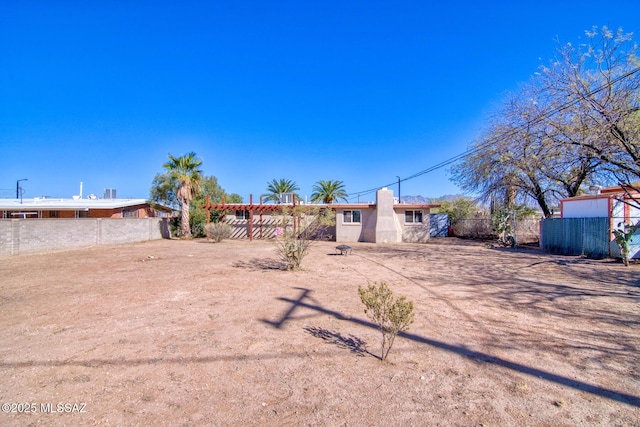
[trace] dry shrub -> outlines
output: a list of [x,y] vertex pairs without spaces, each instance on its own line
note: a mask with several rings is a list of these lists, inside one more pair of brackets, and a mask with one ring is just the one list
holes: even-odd
[[232,232],[231,227],[227,224],[223,222],[218,222],[216,223],[211,223],[206,225],[205,228],[206,234],[209,239],[215,242],[219,242],[230,237]]
[[365,312],[372,321],[377,324],[382,334],[382,347],[380,360],[385,360],[391,348],[398,333],[407,329],[414,319],[413,306],[413,302],[409,301],[403,296],[396,299],[391,290],[385,282],[381,282],[378,286],[377,283],[371,284],[365,289],[360,286],[358,290],[362,302],[365,306]]

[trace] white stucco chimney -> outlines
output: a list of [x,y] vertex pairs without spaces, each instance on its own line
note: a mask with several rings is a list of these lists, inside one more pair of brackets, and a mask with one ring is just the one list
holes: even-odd
[[376,194],[377,199],[376,206],[376,220],[375,243],[398,243],[402,241],[402,230],[394,211],[394,202],[393,191],[386,188],[380,188]]

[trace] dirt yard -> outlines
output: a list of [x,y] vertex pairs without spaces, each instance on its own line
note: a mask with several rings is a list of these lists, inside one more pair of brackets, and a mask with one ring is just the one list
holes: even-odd
[[[349,426],[640,426],[640,264],[625,268],[620,262],[548,255],[537,251],[491,249],[482,244],[452,239],[434,239],[433,243],[385,245],[358,243],[350,256],[335,255],[335,243],[316,243],[299,272],[282,271],[273,245],[264,241],[226,241],[222,243],[170,240],[0,259],[0,425]],[[379,360],[380,334],[365,316],[357,288],[385,280],[397,295],[405,295],[416,304],[415,324],[397,339],[386,363]]]

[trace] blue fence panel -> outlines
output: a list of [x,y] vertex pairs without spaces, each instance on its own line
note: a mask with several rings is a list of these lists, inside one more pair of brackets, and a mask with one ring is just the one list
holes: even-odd
[[541,247],[548,252],[566,255],[583,255],[594,258],[601,258],[610,256],[609,250],[610,240],[609,219],[605,217],[600,217],[596,218],[557,218],[545,219],[542,224]]
[[610,238],[610,224],[608,218],[584,218],[585,224],[583,235],[583,240],[584,254],[589,257],[596,258],[603,258],[609,256]]
[[430,237],[447,237],[450,224],[448,214],[444,213],[439,213],[437,214],[430,214]]

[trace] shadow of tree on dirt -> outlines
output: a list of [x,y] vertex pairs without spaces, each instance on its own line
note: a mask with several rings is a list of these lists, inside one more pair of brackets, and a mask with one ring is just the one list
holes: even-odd
[[[640,407],[640,397],[630,394],[606,388],[576,379],[554,373],[541,368],[529,366],[492,355],[486,352],[478,351],[467,348],[463,345],[456,345],[407,332],[399,332],[398,336],[415,342],[450,352],[477,362],[485,363],[531,376],[564,386],[634,406]],[[277,321],[272,321],[264,319],[259,320],[278,329],[282,328],[288,321],[294,319],[293,314],[298,308],[305,308],[329,315],[337,319],[354,323],[368,328],[377,329],[378,326],[369,321],[354,317],[348,317],[337,311],[324,307],[316,301],[312,303],[304,301],[310,298],[311,289],[295,287],[296,290],[301,291],[299,297],[295,299],[283,297],[277,299],[292,305],[283,313]],[[348,345],[344,342],[345,338],[327,330],[328,334],[318,330],[317,332],[321,338],[331,342],[337,339],[336,345]]]
[[347,349],[361,357],[363,357],[367,354],[376,357],[366,349],[366,342],[359,338],[353,335],[345,336],[338,332],[319,327],[309,326],[302,328],[312,335],[338,347],[338,348]]
[[272,258],[254,258],[247,261],[239,261],[232,264],[233,267],[238,268],[246,269],[251,271],[270,270],[286,270],[286,264],[280,260]]
[[[455,252],[455,261],[434,264],[432,260],[443,258],[436,245],[410,246],[405,247],[390,246],[379,249],[367,247],[358,248],[358,256],[366,260],[377,264],[419,285],[424,279],[425,271],[420,269],[421,264],[431,269],[446,272],[448,278],[464,277],[466,286],[507,285],[510,290],[514,281],[521,281],[520,271],[529,273],[537,268],[543,268],[541,273],[554,275],[554,279],[566,282],[587,281],[589,285],[570,286],[556,283],[548,284],[540,275],[540,280],[534,284],[534,289],[528,289],[524,292],[532,291],[549,299],[579,296],[584,297],[603,297],[608,296],[636,300],[640,297],[640,282],[637,269],[620,267],[614,273],[608,268],[603,268],[595,272],[588,267],[595,264],[609,267],[616,264],[616,260],[595,260],[579,257],[548,254],[538,250],[517,252],[512,250],[504,251],[499,263],[487,263],[473,270],[474,275],[470,276],[466,272],[467,265],[474,265],[475,259],[465,260],[469,257],[477,257],[480,251],[489,250],[479,245],[468,247],[466,252]],[[411,260],[417,267],[412,271],[401,271],[390,267],[395,259]],[[615,285],[622,285],[630,288],[622,291]],[[543,267],[554,267],[553,271],[545,271]],[[385,258],[385,262],[377,261],[381,257]],[[523,292],[520,288],[516,292]]]

